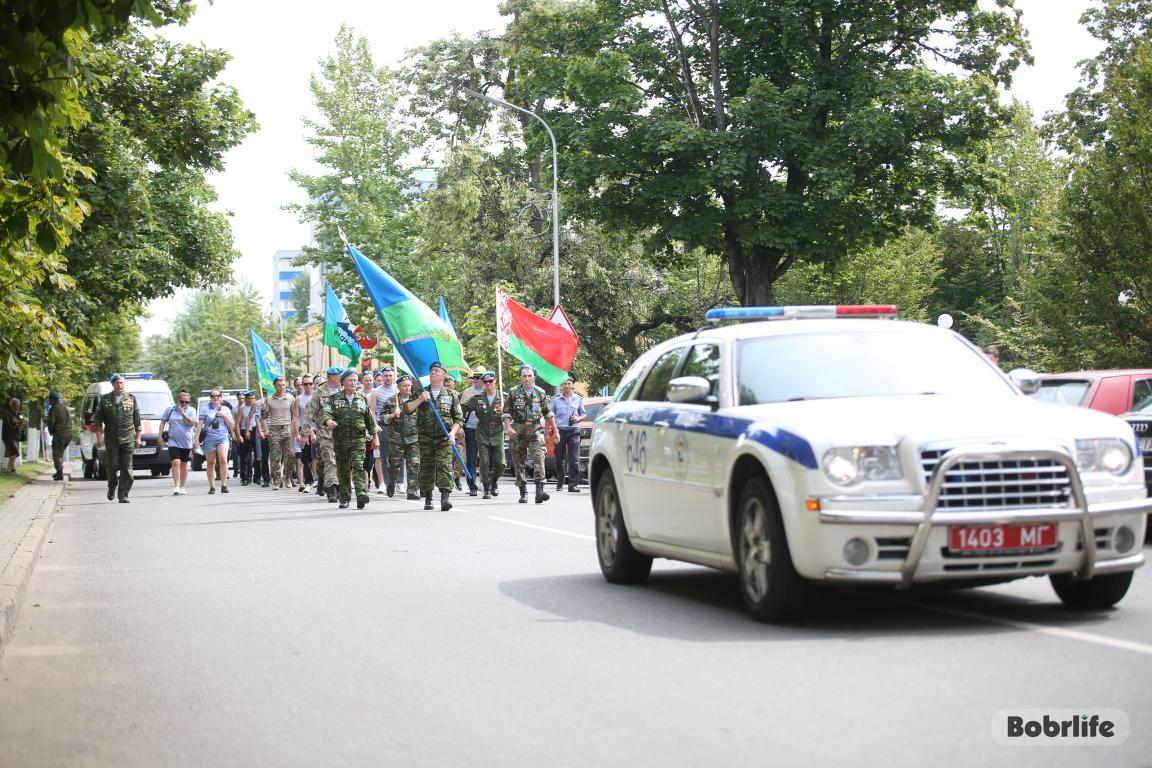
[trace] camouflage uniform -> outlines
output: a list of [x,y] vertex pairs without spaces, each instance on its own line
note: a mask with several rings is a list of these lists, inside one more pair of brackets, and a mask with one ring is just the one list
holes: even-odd
[[489,403],[487,394],[483,393],[475,395],[463,404],[464,413],[475,413],[478,418],[476,430],[479,458],[479,474],[484,490],[484,498],[489,498],[490,494],[497,495],[497,483],[504,470],[504,437],[501,396],[498,391],[493,402]]
[[[326,383],[321,383],[318,390],[309,402],[305,413],[307,422],[312,426],[313,433],[317,440],[318,462],[321,479],[318,484],[320,491],[330,491],[335,488],[337,481],[336,459],[331,431],[327,428],[323,414],[323,402],[332,395],[342,392],[344,388],[329,389]],[[336,502],[336,493],[330,492],[328,501]]]
[[335,476],[338,480],[340,505],[346,507],[351,498],[352,487],[356,488],[357,508],[362,508],[368,501],[368,477],[364,469],[365,443],[375,437],[375,423],[367,400],[361,392],[353,392],[351,402],[342,390],[337,393],[323,398],[322,413],[323,424],[330,418],[338,423],[330,432],[335,455]]
[[295,464],[295,453],[293,445],[291,420],[295,411],[295,398],[290,394],[285,394],[283,399],[288,401],[289,422],[285,424],[271,424],[272,411],[271,406],[273,400],[277,399],[274,394],[263,398],[262,415],[267,425],[269,449],[268,457],[271,479],[273,488],[283,488],[287,480],[293,476]]
[[72,415],[70,410],[62,400],[57,400],[51,407],[48,415],[46,425],[53,438],[52,445],[53,462],[55,469],[55,479],[63,479],[63,460],[64,454],[72,439]]
[[125,392],[120,403],[116,402],[114,391],[100,396],[94,413],[93,422],[98,430],[104,429],[105,469],[108,485],[108,495],[109,501],[115,493],[120,500],[126,500],[133,484],[132,476],[135,440],[141,429],[141,417],[139,407],[133,395]]
[[533,465],[537,504],[549,498],[543,490],[545,478],[545,448],[542,420],[551,416],[547,396],[539,386],[534,387],[531,393],[526,392],[521,383],[509,389],[504,404],[504,418],[509,421],[516,434],[510,441],[510,453],[516,477],[516,483],[521,493],[520,502],[526,503],[527,478],[524,465],[530,461]]
[[[434,487],[441,491],[441,506],[445,511],[451,507],[446,498],[453,486],[452,464],[453,452],[440,423],[442,419],[444,428],[451,430],[453,424],[463,425],[464,419],[458,396],[453,392],[441,389],[438,398],[422,404],[416,409],[420,452],[419,486],[426,499],[426,508],[430,508],[432,491]],[[431,410],[434,402],[441,417],[439,421]]]
[[[409,413],[403,405],[412,400],[412,395],[399,402],[400,417],[393,417],[395,407],[383,410],[380,421],[389,426],[388,435],[389,444],[388,461],[389,465],[387,495],[392,495],[400,475],[401,466],[406,464],[407,492],[407,499],[412,500],[418,499],[417,486],[420,473],[420,460],[419,437],[416,413]],[[393,397],[393,407],[397,401]]]

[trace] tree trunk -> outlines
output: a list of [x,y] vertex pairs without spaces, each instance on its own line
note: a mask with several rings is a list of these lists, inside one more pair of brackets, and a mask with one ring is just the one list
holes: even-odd
[[729,273],[735,293],[743,306],[771,306],[774,302],[774,283],[790,267],[793,260],[780,249],[759,246],[745,247],[731,231],[731,225],[726,225],[725,246]]

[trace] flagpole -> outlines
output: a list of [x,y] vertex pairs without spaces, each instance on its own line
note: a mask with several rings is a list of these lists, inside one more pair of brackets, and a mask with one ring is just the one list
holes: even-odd
[[500,322],[499,303],[499,289],[497,289],[495,308],[496,316],[496,341],[498,364],[498,375],[499,387],[502,398],[504,389],[503,385],[502,366],[502,350],[500,342],[500,330],[499,326]]

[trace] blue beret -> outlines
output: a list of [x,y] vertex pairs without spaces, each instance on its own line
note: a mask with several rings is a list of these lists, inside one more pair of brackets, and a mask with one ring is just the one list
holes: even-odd
[[123,380],[125,378],[124,374],[120,373],[114,373],[110,378],[110,383],[114,383],[119,380]]
[[518,374],[521,375],[526,371],[530,371],[534,374],[537,372],[533,365],[525,364],[519,368]]
[[358,375],[356,371],[352,369],[348,369],[342,372],[340,379],[341,383],[350,376],[354,376]]
[[429,367],[429,371],[435,368],[438,368],[446,372],[446,368],[438,361],[433,361]]
[[60,397],[59,393],[53,390],[49,394],[49,399],[52,401],[59,401]]
[[336,366],[332,366],[326,370],[327,375],[338,375],[343,373],[344,369]]
[[490,376],[494,377],[496,376],[496,372],[491,370],[487,370],[482,373],[482,377]]

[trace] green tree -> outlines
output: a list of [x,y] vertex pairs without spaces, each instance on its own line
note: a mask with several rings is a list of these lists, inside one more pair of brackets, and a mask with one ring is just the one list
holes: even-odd
[[250,328],[275,347],[279,336],[278,321],[262,312],[260,295],[248,284],[237,286],[222,286],[194,293],[189,299],[184,309],[174,320],[171,332],[166,336],[153,336],[148,339],[143,356],[143,366],[168,382],[173,389],[185,388],[195,394],[215,386],[230,388],[242,387],[245,380],[245,352],[240,346],[223,338],[226,334],[248,346],[249,386],[255,388],[257,384],[256,370],[251,361]]
[[[516,16],[506,33],[511,74],[504,80],[504,95],[511,101],[539,108],[565,148],[562,164],[570,206],[590,212],[612,229],[624,227],[645,235],[662,265],[696,249],[724,258],[735,293],[744,304],[772,303],[775,282],[797,261],[827,261],[933,220],[937,192],[960,186],[959,154],[1004,123],[997,89],[1027,57],[1023,30],[1009,0],[985,11],[973,0],[898,0],[892,3],[835,3],[819,0],[767,4],[756,0],[602,0],[568,3],[521,0],[504,6]],[[529,127],[528,142],[538,152],[547,139]]]
[[367,40],[344,25],[336,36],[336,53],[320,61],[320,75],[312,77],[311,90],[321,119],[305,122],[312,135],[306,140],[316,151],[315,161],[326,170],[317,176],[294,170],[289,177],[307,192],[308,204],[288,206],[314,228],[315,245],[304,249],[303,258],[310,263],[328,266],[328,279],[338,294],[351,299],[345,306],[353,322],[364,326],[369,307],[352,263],[341,242],[338,228],[396,275],[404,278],[410,257],[409,240],[404,213],[410,199],[406,192],[414,183],[402,160],[412,147],[399,112],[397,86],[389,69],[375,65]]
[[296,277],[292,284],[291,291],[292,295],[291,302],[295,320],[301,324],[309,323],[309,312],[311,301],[311,276],[307,271]]

